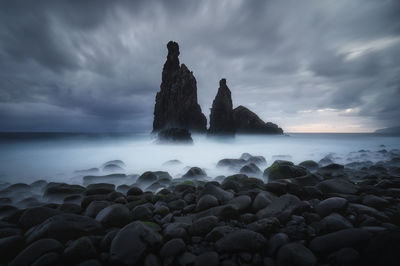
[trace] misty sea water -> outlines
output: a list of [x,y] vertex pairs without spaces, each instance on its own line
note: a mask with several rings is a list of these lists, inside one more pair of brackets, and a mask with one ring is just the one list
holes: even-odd
[[[100,168],[106,162],[112,160],[122,160],[126,165],[124,173],[129,174],[140,174],[146,171],[153,171],[160,170],[167,171],[174,177],[179,177],[187,171],[188,167],[198,166],[204,169],[210,177],[232,174],[228,170],[215,167],[218,161],[225,158],[238,158],[243,153],[247,152],[253,155],[263,155],[267,161],[266,167],[272,164],[274,160],[281,159],[289,160],[298,163],[309,159],[317,161],[327,155],[331,155],[335,162],[344,164],[354,161],[370,160],[376,162],[383,159],[376,155],[366,158],[359,158],[351,154],[360,150],[378,151],[383,150],[400,149],[400,135],[371,134],[363,133],[352,134],[342,133],[291,133],[283,135],[238,135],[234,138],[210,138],[205,135],[193,135],[194,145],[186,145],[157,144],[153,135],[146,133],[127,134],[123,133],[104,134],[92,133],[88,134],[70,133],[2,133],[0,139],[0,183],[32,182],[39,179],[45,179],[49,181],[59,181],[78,184],[82,182],[82,176],[74,171],[92,168]],[[176,160],[182,161],[180,165],[169,166],[163,165],[167,160]],[[100,171],[99,174],[107,174]]]

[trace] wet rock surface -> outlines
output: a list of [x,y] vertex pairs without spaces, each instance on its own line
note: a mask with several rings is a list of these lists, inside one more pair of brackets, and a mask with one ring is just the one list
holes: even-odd
[[[175,179],[166,171],[149,171],[132,178],[125,174],[124,180],[131,180],[118,186],[103,181],[82,185],[59,183],[35,182],[30,185],[21,183],[5,185],[1,191],[2,197],[8,199],[0,202],[0,264],[11,265],[372,265],[398,265],[400,236],[400,177],[391,173],[393,165],[399,163],[387,154],[387,159],[369,166],[354,164],[347,166],[331,163],[324,164],[306,161],[298,165],[290,161],[276,160],[269,168],[264,157],[245,153],[235,159],[224,159],[216,163],[220,169],[229,169],[237,174],[210,178],[208,169],[197,167],[188,167]],[[35,206],[20,205],[20,193],[35,198]],[[252,171],[243,171],[244,166],[267,172],[257,177]],[[119,164],[115,161],[109,164]]]

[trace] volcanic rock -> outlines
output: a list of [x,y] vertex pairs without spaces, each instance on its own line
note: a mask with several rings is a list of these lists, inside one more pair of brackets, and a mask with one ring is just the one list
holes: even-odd
[[264,121],[259,118],[256,114],[245,107],[240,105],[233,110],[233,115],[235,123],[235,128],[237,133],[241,133],[266,134],[283,134],[283,130],[276,125],[270,122],[265,123]]
[[167,59],[164,65],[162,75],[162,82],[159,91],[156,96],[156,102],[154,111],[153,132],[172,127],[180,128],[184,128],[195,131],[201,132],[205,132],[207,123],[206,118],[202,112],[197,100],[197,84],[192,72],[183,64],[181,66],[178,57],[180,53],[178,43],[171,41],[167,44],[168,52]]
[[221,79],[219,83],[220,85],[218,92],[213,102],[210,115],[210,124],[209,133],[214,134],[220,134],[224,135],[229,134],[235,134],[235,126],[233,116],[232,103],[231,92],[226,84],[226,79]]
[[193,143],[193,140],[189,131],[189,130],[181,128],[170,128],[162,130],[158,133],[158,142],[161,143]]

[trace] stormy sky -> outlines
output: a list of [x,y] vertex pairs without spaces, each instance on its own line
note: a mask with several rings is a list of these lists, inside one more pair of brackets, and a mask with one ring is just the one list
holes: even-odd
[[192,1],[183,0],[89,1],[71,1],[39,0],[35,1],[1,0],[0,5],[0,131],[150,131],[153,119],[154,97],[160,86],[162,66],[166,58],[166,43],[173,39],[180,44],[180,61],[188,66],[197,79],[199,103],[207,117],[221,78],[226,78],[232,93],[234,106],[243,105],[254,111],[264,120],[275,122],[289,132],[364,132],[399,124],[400,106],[400,0],[312,0],[298,1],[216,0]]

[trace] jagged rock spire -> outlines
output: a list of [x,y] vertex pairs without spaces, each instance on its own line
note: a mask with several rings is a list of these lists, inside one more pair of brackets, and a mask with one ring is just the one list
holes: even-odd
[[219,83],[219,88],[216,96],[213,102],[210,115],[210,123],[209,134],[235,134],[235,128],[233,116],[232,105],[231,91],[226,84],[226,79],[221,79]]
[[156,102],[154,111],[153,132],[172,127],[183,128],[199,132],[205,132],[207,121],[197,101],[197,83],[193,74],[184,64],[180,65],[178,56],[180,55],[178,43],[171,41],[167,44],[168,52],[167,59],[164,65],[162,75],[162,82],[159,91],[156,96]]

